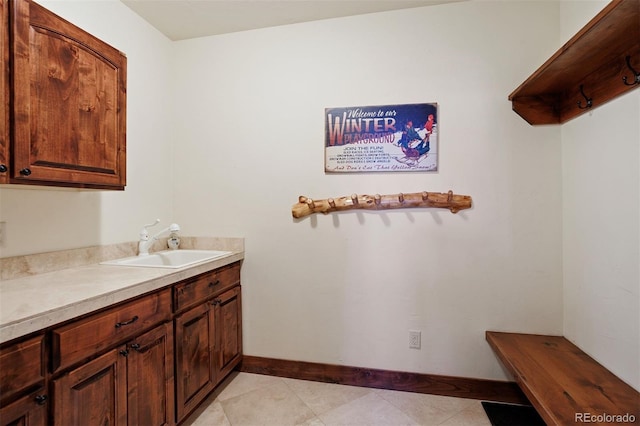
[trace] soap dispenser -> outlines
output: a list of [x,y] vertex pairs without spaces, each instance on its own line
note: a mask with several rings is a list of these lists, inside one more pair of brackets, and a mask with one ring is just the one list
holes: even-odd
[[175,250],[179,248],[180,240],[179,236],[178,236],[177,232],[180,228],[176,225],[170,228],[170,234],[167,243],[169,249]]

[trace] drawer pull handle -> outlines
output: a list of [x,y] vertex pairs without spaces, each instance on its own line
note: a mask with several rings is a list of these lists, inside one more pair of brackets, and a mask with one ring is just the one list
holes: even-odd
[[124,349],[125,350],[121,350],[120,349],[119,354],[125,357],[129,356],[128,355],[128,350]]
[[138,316],[134,316],[133,318],[127,321],[121,322],[119,322],[115,324],[115,328],[119,328],[126,325],[129,325],[137,321],[139,318]]
[[140,348],[140,344],[134,343],[135,344],[131,344],[130,347],[131,348],[138,351]]
[[220,299],[215,299],[210,303],[214,306],[218,305],[222,303],[222,300]]
[[35,396],[35,402],[39,405],[43,405],[46,403],[47,397],[46,395],[39,395]]
[[217,280],[209,283],[209,287],[214,287],[220,284],[220,280],[219,279]]

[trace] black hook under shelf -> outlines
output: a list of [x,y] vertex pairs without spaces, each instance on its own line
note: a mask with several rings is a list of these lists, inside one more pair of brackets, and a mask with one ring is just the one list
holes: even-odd
[[635,84],[640,84],[640,72],[636,71],[631,65],[630,60],[631,56],[627,55],[625,59],[626,59],[626,63],[628,68],[631,70],[634,75],[634,81],[630,83],[627,80],[627,76],[623,76],[622,78],[625,85],[630,86],[637,85]]
[[580,92],[585,99],[586,101],[586,106],[583,107],[580,100],[579,102],[578,100],[577,104],[580,109],[587,109],[592,107],[593,103],[593,99],[586,96],[583,89],[583,85],[581,84],[579,87]]

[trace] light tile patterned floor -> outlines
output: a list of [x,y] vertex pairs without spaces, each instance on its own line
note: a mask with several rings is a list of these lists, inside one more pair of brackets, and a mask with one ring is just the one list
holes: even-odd
[[476,400],[348,386],[237,372],[231,375],[186,421],[184,426],[283,426],[290,425],[323,426],[354,425],[381,426],[419,425],[430,426],[491,426],[480,403]]

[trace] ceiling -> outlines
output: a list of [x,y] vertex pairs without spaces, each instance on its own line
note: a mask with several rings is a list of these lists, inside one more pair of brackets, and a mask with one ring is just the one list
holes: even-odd
[[120,0],[127,6],[172,40],[179,40],[298,23],[334,18],[449,3],[464,0]]

